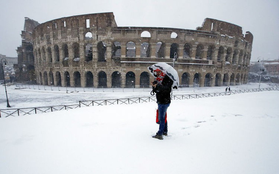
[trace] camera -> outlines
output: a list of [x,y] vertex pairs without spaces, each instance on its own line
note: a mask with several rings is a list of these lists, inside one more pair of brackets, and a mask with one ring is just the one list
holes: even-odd
[[153,85],[157,84],[157,81],[153,81],[152,83]]

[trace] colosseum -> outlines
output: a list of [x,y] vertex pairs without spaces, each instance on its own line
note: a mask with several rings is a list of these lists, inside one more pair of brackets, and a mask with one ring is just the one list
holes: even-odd
[[206,18],[201,26],[195,30],[174,28],[150,27],[118,27],[113,12],[108,13],[101,13],[80,15],[56,19],[37,25],[33,31],[33,50],[35,65],[36,83],[44,85],[66,86],[77,87],[140,88],[149,87],[153,78],[148,72],[147,67],[158,62],[165,62],[173,66],[178,72],[181,87],[235,85],[247,83],[248,66],[251,58],[253,36],[248,30],[244,36],[242,33],[242,27],[226,22],[210,18]]

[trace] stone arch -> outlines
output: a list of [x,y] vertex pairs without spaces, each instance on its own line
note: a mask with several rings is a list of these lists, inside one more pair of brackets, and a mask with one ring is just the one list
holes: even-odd
[[235,76],[233,72],[230,77],[230,84],[231,86],[234,85],[235,81]]
[[110,87],[115,88],[121,88],[121,80],[122,82],[121,77],[121,73],[118,71],[116,71],[112,73],[111,77],[112,83],[111,82],[112,86]]
[[195,58],[198,59],[202,59],[203,57],[202,58],[203,54],[204,46],[202,44],[198,44],[196,50],[196,54]]
[[224,47],[222,46],[220,46],[218,51],[217,60],[217,61],[221,62],[219,61],[222,61],[224,53]]
[[70,75],[68,71],[67,71],[65,72],[64,73],[65,85],[66,87],[70,87]]
[[94,77],[92,72],[91,71],[87,71],[85,75],[86,83],[86,87],[93,87],[94,85]]
[[206,87],[211,87],[212,85],[212,83],[213,77],[211,73],[207,73],[205,76],[204,85]]
[[61,75],[59,71],[58,70],[55,74],[56,79],[55,77],[56,81],[56,86],[62,86],[61,79]]
[[237,60],[237,56],[239,52],[237,49],[235,51],[234,49],[233,59],[232,60],[232,64],[236,64]]
[[215,76],[215,86],[221,86],[221,74],[219,73],[218,72]]
[[151,36],[151,35],[149,31],[144,31],[141,33],[141,37],[143,37],[150,38]]
[[184,46],[183,53],[183,58],[191,58],[191,51],[192,47],[191,49],[192,46],[189,44],[187,42]]
[[48,76],[46,70],[43,74],[43,85],[48,85]]
[[62,56],[63,60],[68,60],[69,59],[69,55],[68,46],[67,44],[63,44],[62,47],[62,54],[63,58]]
[[59,62],[60,60],[59,49],[58,45],[54,45],[54,58],[55,62]]
[[75,43],[77,42],[73,43],[72,47],[73,51],[74,57],[73,61],[77,62],[78,60],[79,62],[80,56],[79,43]]
[[241,83],[240,84],[241,81],[239,72],[236,76],[235,83],[236,81],[236,85],[240,85]]
[[182,87],[189,87],[190,77],[189,73],[186,73],[186,72],[182,74],[182,78],[181,83]]
[[213,60],[213,56],[215,48],[215,46],[213,45],[209,45],[208,47],[207,56],[207,60]]
[[106,50],[107,48],[105,43],[101,41],[100,42],[99,41],[97,45],[98,57],[98,61],[101,62],[106,62]]
[[76,71],[75,71],[73,75],[74,79],[74,86],[76,87],[80,87],[81,85],[81,76],[80,72]]
[[50,47],[48,47],[47,50],[47,55],[49,62],[52,62],[52,52]]
[[54,85],[54,77],[52,71],[50,71],[49,74],[50,85]]
[[156,45],[156,57],[159,58],[165,58],[165,43],[161,42],[157,42]]
[[121,43],[117,41],[115,41],[114,43],[113,41],[112,48],[112,58],[121,58]]
[[227,48],[227,52],[225,60],[226,62],[230,62],[232,51],[232,49],[233,48],[229,47]]
[[137,57],[136,56],[136,44],[134,42],[130,41],[126,44],[126,57],[133,58]]
[[178,52],[179,45],[176,43],[172,43],[170,49],[170,58],[178,58],[179,57]]
[[140,75],[140,87],[143,88],[148,88],[150,84],[150,80],[149,73],[147,72],[142,72]]
[[228,73],[225,73],[223,79],[223,86],[228,86],[229,84],[229,77]]
[[135,73],[131,71],[130,71],[126,73],[126,86],[125,84],[126,88],[134,88],[135,86]]
[[43,77],[41,71],[39,74],[39,79],[40,77],[39,81],[42,86],[43,82]]
[[98,74],[98,87],[101,88],[106,88],[107,86],[107,75],[104,71],[100,71]]
[[141,57],[150,57],[150,44],[146,42],[143,42],[141,45]]
[[195,73],[194,76],[193,83],[194,87],[199,87],[200,85],[200,74],[199,73]]
[[93,60],[93,45],[90,43],[89,43],[85,45],[85,61],[88,62]]

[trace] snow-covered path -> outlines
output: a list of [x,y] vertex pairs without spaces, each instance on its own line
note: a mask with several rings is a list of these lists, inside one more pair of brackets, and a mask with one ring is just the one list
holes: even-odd
[[84,174],[91,173],[108,173],[123,174],[162,173],[167,174],[171,173],[222,174],[254,174],[279,173],[279,168],[277,164],[279,160],[278,131],[279,133],[278,91],[265,91],[267,92],[249,93],[219,97],[185,100],[174,100],[168,110],[169,136],[161,140],[150,138],[158,129],[155,119],[156,103],[148,103],[128,105],[115,105],[96,107],[90,107],[44,114],[26,116],[2,118],[0,120],[0,173],[7,174],[43,174],[80,173]]

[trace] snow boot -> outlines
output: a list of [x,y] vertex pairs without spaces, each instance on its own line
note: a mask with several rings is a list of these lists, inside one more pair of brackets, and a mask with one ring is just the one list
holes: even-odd
[[157,134],[151,137],[156,138],[160,140],[164,140],[163,139],[162,135],[159,135]]

